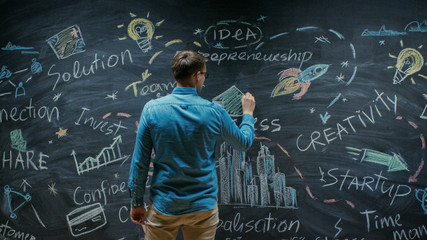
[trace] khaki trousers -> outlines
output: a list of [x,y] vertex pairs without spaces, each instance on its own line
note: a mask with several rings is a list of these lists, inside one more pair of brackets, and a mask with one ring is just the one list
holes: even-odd
[[148,205],[147,216],[145,236],[145,240],[175,240],[180,227],[183,234],[184,240],[214,240],[217,226],[219,221],[218,212],[218,206],[211,210],[194,213],[175,216],[171,216],[165,215],[159,212],[150,204]]

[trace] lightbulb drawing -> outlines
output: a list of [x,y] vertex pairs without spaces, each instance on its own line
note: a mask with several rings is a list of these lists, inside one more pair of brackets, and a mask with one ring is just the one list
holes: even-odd
[[409,76],[419,71],[422,67],[424,63],[424,61],[423,57],[420,52],[415,49],[411,48],[404,48],[399,54],[397,58],[397,62],[395,66],[396,70],[395,74],[393,78],[393,84],[399,84]]
[[130,22],[127,29],[129,37],[136,41],[136,42],[139,47],[144,53],[148,52],[151,48],[151,41],[154,34],[154,26],[151,21],[148,20],[143,18],[136,18]]

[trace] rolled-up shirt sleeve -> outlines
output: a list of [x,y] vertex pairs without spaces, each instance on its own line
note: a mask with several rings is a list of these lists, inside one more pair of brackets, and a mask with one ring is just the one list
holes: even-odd
[[147,179],[151,157],[152,150],[153,146],[153,142],[151,137],[149,119],[149,110],[147,104],[144,108],[141,115],[137,133],[136,141],[132,158],[128,182],[128,186],[131,198],[131,207],[134,208],[143,207],[145,187]]
[[227,142],[235,149],[241,151],[247,151],[251,146],[253,142],[255,136],[254,123],[254,119],[252,115],[248,114],[243,114],[241,123],[239,127],[238,127],[225,110],[220,111],[223,124],[222,125],[221,137]]

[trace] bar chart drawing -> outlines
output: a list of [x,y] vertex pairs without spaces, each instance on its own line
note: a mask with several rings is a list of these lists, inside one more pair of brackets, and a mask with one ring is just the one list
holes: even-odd
[[122,139],[120,135],[113,139],[113,143],[108,147],[104,147],[96,157],[87,157],[82,163],[78,163],[74,149],[71,155],[73,155],[78,175],[80,175],[86,172],[111,164],[115,162],[122,161],[126,161],[129,157],[129,155],[122,155],[120,148],[120,144],[122,143]]
[[219,191],[219,203],[223,205],[241,205],[255,207],[269,207],[295,209],[299,208],[297,205],[296,190],[286,185],[286,175],[275,169],[275,162],[274,155],[270,154],[269,148],[261,143],[256,161],[252,161],[246,160],[246,153],[236,150],[226,143],[223,143],[220,147],[220,157],[218,161]]

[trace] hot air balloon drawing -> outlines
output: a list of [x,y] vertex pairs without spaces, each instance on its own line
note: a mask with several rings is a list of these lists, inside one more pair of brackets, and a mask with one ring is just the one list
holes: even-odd
[[318,64],[309,67],[303,71],[297,68],[290,68],[279,72],[280,77],[279,78],[279,83],[277,84],[272,92],[271,97],[275,97],[279,96],[286,95],[296,92],[297,90],[301,88],[301,91],[293,96],[293,100],[300,100],[306,93],[311,84],[311,80],[312,81],[318,78],[326,73],[330,65],[324,64]]

